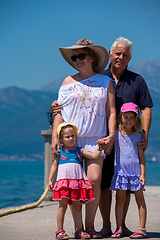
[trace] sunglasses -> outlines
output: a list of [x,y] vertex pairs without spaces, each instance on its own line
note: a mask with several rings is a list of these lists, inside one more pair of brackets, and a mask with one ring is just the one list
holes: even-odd
[[80,60],[84,60],[87,54],[83,53],[79,53],[81,54],[71,56],[71,60],[74,62],[76,62],[77,58]]

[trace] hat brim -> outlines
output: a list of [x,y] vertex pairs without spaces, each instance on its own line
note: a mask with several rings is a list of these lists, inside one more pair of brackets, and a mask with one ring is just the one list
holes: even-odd
[[76,138],[77,136],[77,127],[75,125],[68,123],[62,123],[60,124],[59,124],[57,128],[57,132],[58,138],[60,137],[60,133],[63,127],[68,126],[68,125],[72,126],[75,132]]
[[71,66],[77,70],[74,64],[71,59],[72,54],[73,56],[73,52],[72,50],[80,49],[85,48],[89,48],[93,50],[96,54],[98,62],[98,64],[96,68],[93,70],[97,73],[99,73],[103,71],[106,67],[108,63],[109,59],[109,55],[107,49],[99,45],[90,45],[86,46],[82,45],[74,45],[70,47],[59,47],[59,49],[63,57]]

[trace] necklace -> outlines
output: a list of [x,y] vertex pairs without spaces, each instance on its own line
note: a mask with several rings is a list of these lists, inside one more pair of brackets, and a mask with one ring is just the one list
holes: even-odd
[[123,142],[123,145],[128,148],[128,151],[126,151],[126,147],[124,152],[123,150],[120,146],[118,149],[122,155],[124,159],[125,158],[129,158],[127,159],[131,158],[132,151],[133,152],[135,151],[137,146],[137,142],[133,139],[132,139],[131,135],[132,136],[135,134],[129,135],[125,135],[120,132],[118,133],[120,133],[119,136],[119,142]]

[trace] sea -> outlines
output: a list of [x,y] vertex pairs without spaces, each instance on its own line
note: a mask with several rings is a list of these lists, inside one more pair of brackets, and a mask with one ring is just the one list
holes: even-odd
[[[35,202],[39,200],[44,191],[44,161],[0,161],[0,209],[11,207],[19,206]],[[147,179],[146,186],[160,186],[160,162],[152,162],[146,161],[146,181]]]

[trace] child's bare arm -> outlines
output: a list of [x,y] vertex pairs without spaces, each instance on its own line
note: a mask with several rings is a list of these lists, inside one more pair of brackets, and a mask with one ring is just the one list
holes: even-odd
[[98,146],[94,152],[91,152],[84,149],[82,149],[82,153],[83,157],[90,159],[98,159],[102,151],[98,149],[100,148]]
[[58,168],[58,158],[54,160],[53,159],[53,163],[51,167],[49,176],[48,181],[48,190],[52,192],[53,190],[53,186],[52,182],[54,178]]
[[146,182],[145,173],[146,175],[146,163],[143,149],[142,148],[138,148],[138,152],[140,164],[141,175],[139,181],[140,182],[142,182],[142,186],[144,186]]

